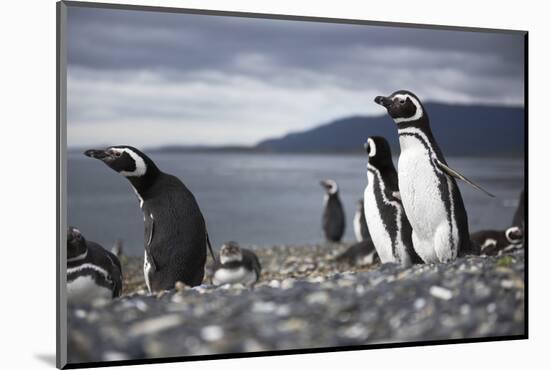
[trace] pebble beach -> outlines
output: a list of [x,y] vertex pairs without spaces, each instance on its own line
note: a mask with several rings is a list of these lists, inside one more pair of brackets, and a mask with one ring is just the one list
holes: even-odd
[[146,291],[143,275],[143,259],[139,257],[122,257],[124,284],[122,297],[109,301],[95,301],[86,306],[68,306],[68,345],[69,363],[78,363],[168,357],[362,345],[368,344],[525,335],[525,263],[523,250],[495,257],[475,256],[460,258],[450,264],[424,264],[405,268],[395,264],[377,264],[359,267],[336,263],[333,258],[350,246],[345,244],[320,244],[316,245],[275,246],[268,248],[248,247],[256,253],[262,265],[262,279],[252,288],[236,285],[216,287],[210,284],[211,260],[207,262],[204,284],[192,288],[178,283],[172,290],[151,294]]

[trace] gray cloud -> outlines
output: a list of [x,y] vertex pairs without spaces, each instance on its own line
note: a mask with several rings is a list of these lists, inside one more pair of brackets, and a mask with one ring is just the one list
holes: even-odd
[[[349,114],[366,114],[380,112],[371,102],[372,96],[403,88],[411,89],[425,100],[465,103],[521,104],[523,100],[523,38],[521,34],[468,32],[290,21],[69,7],[68,35],[69,145],[84,145],[100,142],[132,142],[137,145],[224,143],[253,143],[266,137],[304,128]],[[154,135],[148,127],[155,127]]]

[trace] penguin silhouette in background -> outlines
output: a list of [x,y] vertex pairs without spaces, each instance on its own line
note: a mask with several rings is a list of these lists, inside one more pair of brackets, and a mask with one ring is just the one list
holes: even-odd
[[319,182],[325,188],[324,207],[322,218],[322,227],[326,240],[333,242],[340,242],[345,230],[345,218],[343,206],[339,197],[339,189],[337,184],[333,179],[329,179]]

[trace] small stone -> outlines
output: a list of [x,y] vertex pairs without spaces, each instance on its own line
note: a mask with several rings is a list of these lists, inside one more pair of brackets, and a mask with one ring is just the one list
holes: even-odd
[[449,290],[445,288],[438,286],[433,285],[430,289],[430,294],[436,298],[443,300],[450,300],[453,296],[452,292]]
[[422,298],[417,298],[414,303],[414,307],[416,310],[420,310],[425,307],[426,303],[426,300]]
[[496,308],[497,307],[495,303],[491,303],[487,305],[486,309],[488,313],[492,313],[495,312]]
[[202,339],[206,341],[211,342],[217,341],[223,338],[224,334],[224,331],[222,327],[215,325],[211,325],[205,327],[201,329],[201,335]]
[[76,309],[74,312],[76,317],[82,319],[84,319],[87,315],[86,311],[82,309]]
[[131,326],[129,330],[130,336],[137,336],[146,335],[159,332],[178,325],[183,321],[179,315],[175,314],[170,314],[145,320],[137,323]]
[[269,313],[275,311],[276,307],[275,303],[271,302],[267,302],[259,301],[260,302],[255,302],[252,307],[252,312],[261,313]]
[[107,351],[102,355],[103,361],[109,361],[107,362],[114,361],[121,361],[128,360],[131,358],[126,354],[121,352],[113,351]]
[[311,305],[318,304],[323,304],[327,303],[329,299],[329,295],[325,292],[322,291],[309,294],[306,298],[306,302]]
[[515,284],[514,283],[512,280],[502,280],[501,283],[501,287],[506,289],[510,289],[514,287]]
[[277,280],[271,280],[268,285],[269,287],[274,288],[280,288],[281,286],[281,282]]
[[186,285],[186,284],[180,281],[177,281],[175,284],[175,290],[179,292],[182,292],[190,287]]

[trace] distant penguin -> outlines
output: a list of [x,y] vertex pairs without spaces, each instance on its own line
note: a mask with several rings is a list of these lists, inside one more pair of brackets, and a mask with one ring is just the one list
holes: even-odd
[[255,253],[250,250],[239,247],[238,243],[231,241],[224,244],[221,248],[219,262],[215,265],[212,281],[213,285],[234,284],[240,283],[246,286],[251,286],[257,282],[260,278],[261,272],[261,265]]
[[370,239],[370,236],[366,222],[364,210],[364,202],[362,197],[357,203],[356,214],[355,212],[353,223],[355,236],[358,243]]
[[426,263],[441,262],[445,263],[467,254],[479,254],[479,249],[470,243],[470,238],[467,215],[459,188],[456,183],[455,177],[462,180],[492,196],[473,182],[449,167],[432,133],[427,112],[418,98],[411,92],[402,90],[394,93],[388,97],[378,96],[374,101],[386,108],[388,113],[397,125],[401,150],[398,167],[399,187],[404,208],[413,230],[412,237],[415,250]]
[[123,244],[122,240],[118,239],[117,239],[113,245],[111,252],[115,255],[120,259],[123,257]]
[[373,264],[379,262],[380,260],[373,243],[371,239],[367,239],[352,245],[347,249],[335,258],[335,262],[340,263],[344,263],[351,266],[364,266]]
[[512,223],[512,226],[516,226],[520,227],[523,232],[524,228],[524,217],[525,213],[524,204],[524,190],[522,190],[521,194],[520,194],[518,206],[514,215]]
[[375,136],[369,138],[365,146],[368,155],[367,176],[367,185],[364,192],[364,206],[367,225],[375,247],[382,263],[390,262],[408,266],[414,263],[421,263],[422,261],[415,251],[411,239],[411,227],[402,206],[399,191],[397,173],[393,164],[389,143],[382,137]]
[[339,189],[337,184],[334,180],[328,179],[320,182],[321,185],[325,188],[324,207],[322,218],[322,227],[325,237],[328,241],[337,242],[341,241],[345,228],[345,218],[343,206],[339,197]]
[[519,249],[522,247],[523,239],[523,233],[519,226],[513,226],[505,230],[484,230],[472,233],[471,238],[472,243],[479,247],[481,254],[493,256]]
[[69,227],[67,233],[67,299],[70,304],[77,304],[90,303],[95,299],[101,298],[108,299],[114,298],[120,296],[122,288],[122,271],[120,263],[117,257],[96,243],[91,241],[87,241],[78,229],[74,227]]
[[137,149],[129,146],[114,146],[103,150],[88,149],[84,154],[89,157],[98,159],[129,180],[137,196],[143,214],[145,227],[144,240],[145,249],[144,256],[144,275],[148,290],[152,292],[171,289],[178,280],[192,287],[202,283],[206,258],[207,242],[211,252],[204,219],[194,196],[177,177],[162,172],[149,157]]

